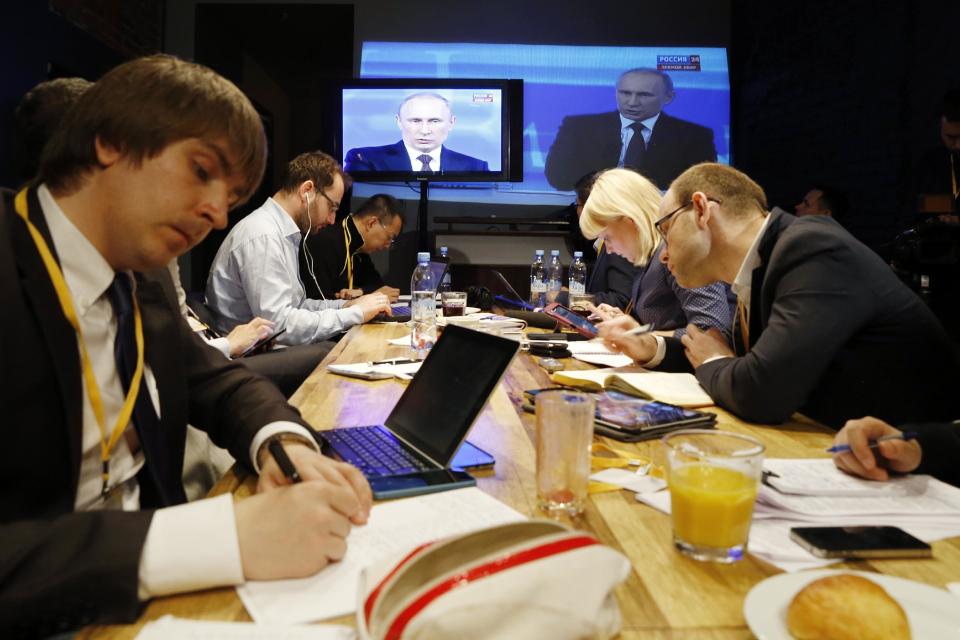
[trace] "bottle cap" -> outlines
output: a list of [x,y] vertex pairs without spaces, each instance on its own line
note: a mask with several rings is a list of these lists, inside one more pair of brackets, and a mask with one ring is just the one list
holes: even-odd
[[543,256],[544,254],[544,250],[542,249],[539,249],[535,250],[535,255],[538,256]]
[[553,249],[555,250],[551,250],[551,256],[559,256],[560,253],[558,249]]
[[580,258],[583,256],[583,252],[581,251],[576,251],[573,253],[573,257],[576,258]]
[[440,252],[441,254],[445,254],[448,253],[448,247],[446,246],[441,246],[440,248]]
[[430,260],[430,256],[429,252],[418,252],[417,259],[418,263],[429,262]]

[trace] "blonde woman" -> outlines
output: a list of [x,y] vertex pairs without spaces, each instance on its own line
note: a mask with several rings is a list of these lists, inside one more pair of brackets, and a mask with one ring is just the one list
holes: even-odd
[[[685,333],[688,323],[705,330],[718,329],[727,339],[731,330],[734,304],[724,283],[716,283],[697,289],[684,289],[660,260],[662,238],[656,226],[662,196],[656,186],[637,172],[627,169],[611,169],[599,174],[584,208],[580,221],[581,230],[588,239],[600,237],[609,252],[621,255],[637,268],[627,313],[601,303],[594,315],[601,319],[601,336],[609,339],[612,335],[622,338],[616,346],[646,367],[668,370],[690,370],[690,364],[685,357],[678,338]],[[648,323],[657,333],[622,339],[623,332]]]

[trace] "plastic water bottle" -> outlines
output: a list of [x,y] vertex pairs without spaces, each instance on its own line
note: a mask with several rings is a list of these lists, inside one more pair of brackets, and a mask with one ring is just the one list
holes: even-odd
[[451,274],[449,268],[449,260],[448,247],[442,245],[439,250],[439,255],[434,259],[438,262],[441,262],[447,264],[447,270],[444,274],[438,290],[440,292],[452,290],[452,285]]
[[534,307],[541,308],[545,306],[546,290],[546,272],[543,258],[544,254],[544,249],[537,249],[535,252],[535,259],[531,265],[530,280],[530,304]]
[[570,267],[569,272],[568,290],[571,295],[582,294],[586,294],[587,267],[582,259],[583,251],[575,251],[573,255],[574,259]]
[[435,297],[436,285],[430,267],[430,252],[418,252],[417,257],[418,263],[411,277],[411,318],[412,322],[411,341],[411,346],[420,358],[425,357],[427,351],[433,347],[437,337]]
[[547,278],[548,282],[547,293],[547,302],[552,303],[557,301],[562,288],[562,282],[563,268],[560,262],[559,255],[560,251],[555,249],[551,251],[551,257],[550,262],[547,268]]

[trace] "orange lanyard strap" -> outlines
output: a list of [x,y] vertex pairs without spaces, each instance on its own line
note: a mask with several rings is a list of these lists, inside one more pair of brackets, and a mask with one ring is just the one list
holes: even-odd
[[137,349],[137,362],[129,389],[113,430],[107,435],[106,422],[101,394],[98,386],[73,302],[63,274],[43,236],[28,218],[27,190],[23,189],[15,198],[15,210],[25,222],[50,277],[65,317],[76,333],[80,351],[82,371],[88,398],[101,434],[102,491],[104,495],[108,492],[110,455],[129,423],[134,407],[144,370],[144,342],[141,316],[136,298],[132,297],[135,322],[135,337]]
[[950,154],[951,170],[952,193],[955,200],[960,194],[960,188],[958,188],[958,184],[955,163],[955,154],[951,152]]

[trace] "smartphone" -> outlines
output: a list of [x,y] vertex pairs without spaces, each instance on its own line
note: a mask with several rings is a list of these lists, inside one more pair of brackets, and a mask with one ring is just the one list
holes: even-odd
[[495,464],[495,459],[493,455],[465,440],[457,451],[449,465],[453,469],[459,471],[486,470],[494,468]]
[[790,536],[792,540],[817,557],[828,558],[932,557],[932,549],[928,544],[916,538],[899,528],[892,526],[851,526],[849,527],[797,527],[791,528]]
[[575,330],[581,335],[590,338],[596,337],[598,333],[596,326],[585,318],[557,302],[548,305],[543,309],[543,313],[555,319],[561,323]]
[[472,486],[476,486],[476,480],[466,472],[449,469],[433,469],[409,474],[368,478],[374,499],[381,500],[420,495]]
[[260,352],[275,339],[286,331],[285,328],[257,341],[238,357],[243,357]]

